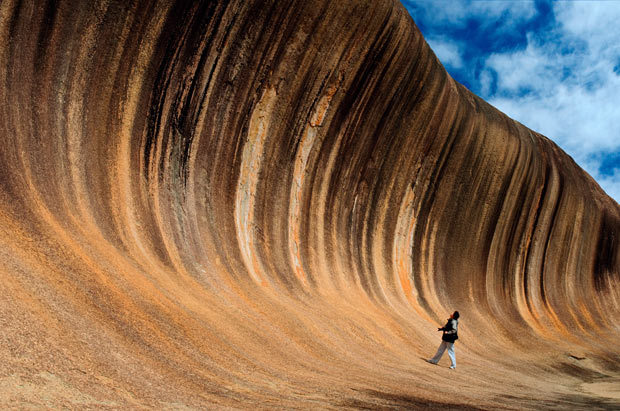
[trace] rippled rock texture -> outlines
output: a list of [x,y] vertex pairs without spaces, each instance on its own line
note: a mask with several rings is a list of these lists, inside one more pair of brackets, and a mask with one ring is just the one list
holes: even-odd
[[[391,0],[215,1],[51,1],[3,0],[0,4],[0,280],[0,403],[4,406],[91,407],[420,407],[461,406],[489,408],[619,406],[611,389],[620,377],[620,208],[553,142],[503,115],[448,77],[402,5]],[[436,329],[455,308],[461,312],[456,371],[425,363],[440,342]]]

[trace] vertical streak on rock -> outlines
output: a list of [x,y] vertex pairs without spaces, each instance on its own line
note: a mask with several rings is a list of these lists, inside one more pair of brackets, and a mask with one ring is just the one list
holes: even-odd
[[396,275],[395,282],[400,285],[398,294],[402,296],[419,315],[426,318],[431,321],[426,312],[419,302],[419,295],[414,285],[413,277],[420,274],[414,272],[412,264],[413,254],[419,252],[414,246],[414,235],[417,219],[414,213],[414,206],[415,202],[413,189],[407,191],[403,199],[398,216],[398,221],[393,246],[393,260],[394,271]]
[[550,311],[545,292],[545,264],[549,242],[552,234],[554,221],[561,193],[561,188],[558,174],[553,159],[549,159],[543,148],[544,180],[537,219],[527,266],[528,299],[533,317],[542,329],[550,329],[555,327],[549,320]]
[[235,198],[235,220],[237,231],[237,238],[247,270],[253,280],[262,285],[266,286],[267,282],[262,264],[256,251],[254,229],[255,225],[253,216],[254,212],[257,185],[260,177],[265,142],[268,136],[270,119],[277,100],[277,93],[275,87],[269,87],[264,92],[252,113],[246,140],[244,146],[239,172],[239,176]]
[[527,131],[521,138],[519,146],[520,157],[522,160],[518,163],[516,186],[513,190],[519,190],[517,199],[521,201],[513,205],[515,215],[513,215],[513,225],[520,224],[514,230],[519,230],[520,235],[514,234],[513,246],[518,250],[512,266],[503,269],[515,273],[512,286],[514,294],[513,298],[515,310],[519,313],[520,318],[528,324],[535,324],[529,305],[529,299],[527,285],[528,277],[527,265],[529,252],[537,218],[538,209],[542,194],[541,190],[533,190],[528,187],[538,181],[539,174],[535,155],[530,145],[533,141],[533,136]]
[[446,292],[445,281],[452,273],[445,272],[444,259],[438,249],[446,239],[441,221],[446,217],[446,209],[453,207],[448,198],[441,198],[438,194],[442,188],[449,187],[449,183],[442,179],[446,170],[449,166],[450,155],[457,141],[457,130],[463,126],[463,118],[457,103],[455,86],[452,79],[447,77],[443,79],[448,85],[438,90],[436,97],[437,104],[430,109],[430,119],[425,131],[432,144],[425,156],[423,167],[422,196],[416,213],[418,223],[422,217],[421,225],[416,224],[416,234],[421,237],[419,249],[419,275],[414,279],[419,281],[418,292],[428,313],[438,315],[443,309],[444,301],[449,298]]
[[[138,54],[128,76],[126,93],[122,98],[119,109],[121,116],[119,120],[120,136],[116,155],[117,165],[112,171],[112,180],[118,183],[112,187],[111,195],[115,198],[113,202],[124,205],[118,211],[116,216],[120,234],[124,244],[132,249],[134,253],[153,263],[160,261],[156,254],[145,240],[145,223],[140,213],[142,204],[145,200],[141,194],[141,188],[134,188],[136,175],[142,175],[143,170],[142,163],[138,162],[138,170],[136,170],[135,158],[132,149],[133,136],[141,131],[134,128],[135,123],[139,123],[137,117],[142,115],[139,105],[144,89],[145,83],[143,79],[148,73],[148,66],[153,57],[158,36],[162,31],[169,9],[165,7],[157,7],[149,22],[146,31],[148,35],[143,38],[138,49]],[[139,147],[138,153],[143,153],[143,147]],[[138,155],[137,159],[143,159],[143,155]]]
[[315,140],[320,127],[323,123],[330,105],[332,99],[338,87],[332,86],[327,89],[326,94],[322,96],[316,106],[309,122],[305,129],[297,149],[297,153],[294,165],[293,176],[293,183],[291,187],[289,213],[288,219],[289,235],[289,249],[292,261],[292,265],[296,275],[304,283],[306,283],[306,275],[303,267],[301,253],[301,225],[303,221],[301,217],[302,201],[302,196],[307,173],[306,169],[309,156],[316,144]]

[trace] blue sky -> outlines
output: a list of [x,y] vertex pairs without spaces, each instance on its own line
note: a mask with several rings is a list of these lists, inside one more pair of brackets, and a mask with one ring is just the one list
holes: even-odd
[[552,139],[592,176],[611,197],[620,203],[620,1],[577,0],[573,1],[523,0],[402,0],[433,50],[452,77],[514,119]]

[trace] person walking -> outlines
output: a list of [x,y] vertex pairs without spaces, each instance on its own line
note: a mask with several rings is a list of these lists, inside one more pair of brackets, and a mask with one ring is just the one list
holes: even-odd
[[454,343],[458,338],[458,326],[459,312],[455,311],[450,317],[444,327],[438,329],[438,331],[443,331],[442,341],[435,355],[432,359],[426,360],[430,363],[437,364],[441,358],[446,348],[451,361],[450,369],[456,369],[456,362],[454,348]]

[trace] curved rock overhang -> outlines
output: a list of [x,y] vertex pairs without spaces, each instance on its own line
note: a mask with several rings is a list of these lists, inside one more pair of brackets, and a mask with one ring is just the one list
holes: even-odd
[[[444,70],[401,4],[390,0],[216,1],[1,1],[0,6],[0,319],[0,402],[5,405],[112,407],[248,407],[435,407],[530,408],[619,404],[600,384],[615,385],[620,374],[617,342],[620,335],[620,209],[597,184],[551,141],[505,116],[457,83]],[[461,312],[456,372],[424,363],[440,340],[435,330],[455,308]]]

